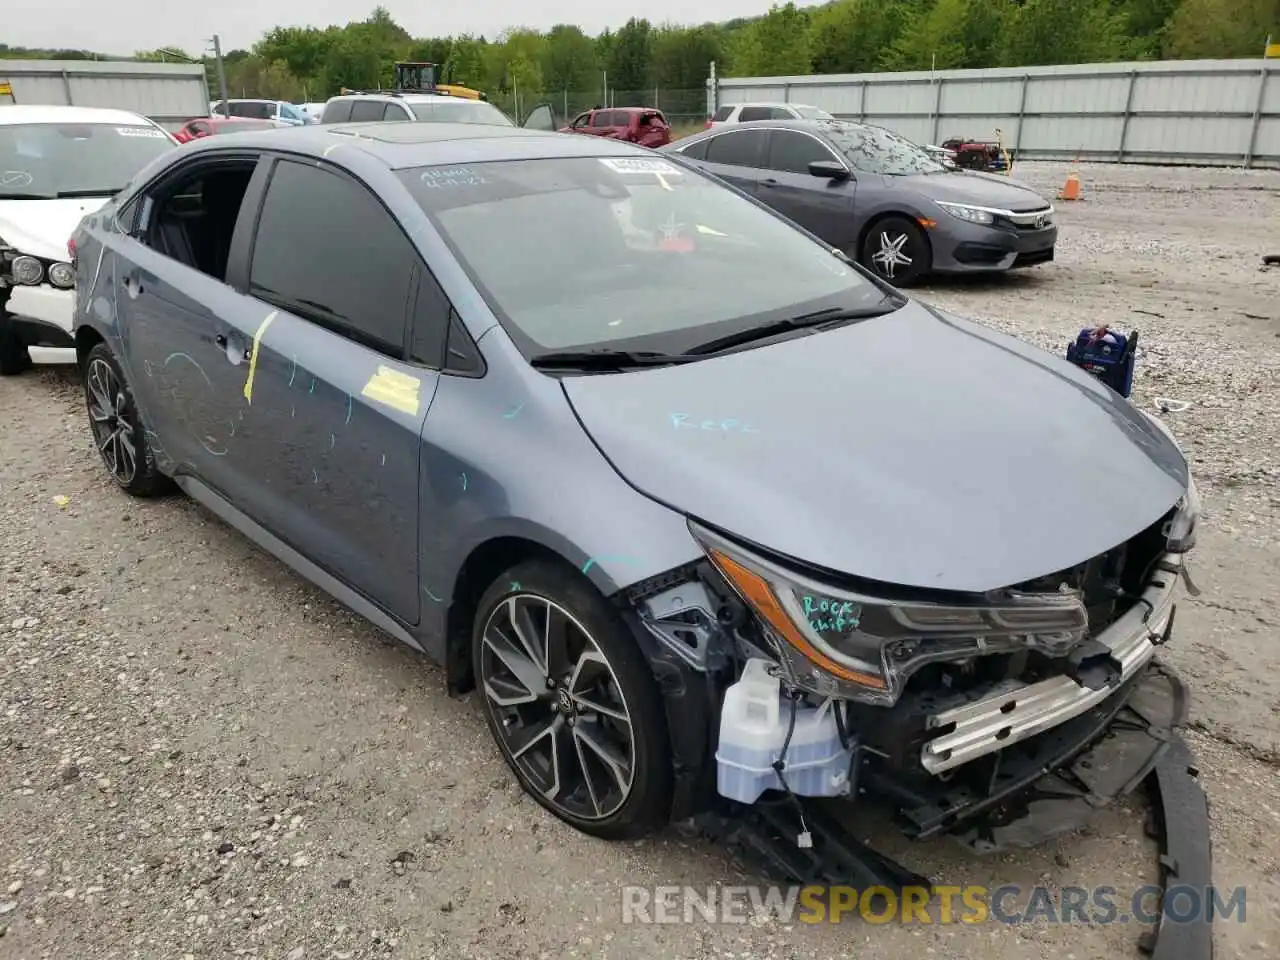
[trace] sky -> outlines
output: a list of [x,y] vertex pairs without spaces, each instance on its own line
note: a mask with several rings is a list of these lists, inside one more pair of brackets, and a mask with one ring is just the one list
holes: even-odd
[[[363,19],[378,5],[377,0],[225,0],[197,4],[163,0],[4,0],[0,41],[10,45],[46,48],[87,49],[121,55],[159,47],[177,47],[194,56],[202,52],[216,32],[225,51],[249,47],[275,25],[323,27]],[[441,4],[411,0],[382,0],[394,19],[413,36],[442,36],[470,33],[493,38],[500,30],[517,25],[545,29],[557,23],[577,24],[592,36],[607,27],[616,29],[633,16],[644,17],[655,23],[698,23],[766,13],[770,0],[700,0],[696,6],[684,0],[632,0],[626,3],[596,0],[468,0],[446,12]]]

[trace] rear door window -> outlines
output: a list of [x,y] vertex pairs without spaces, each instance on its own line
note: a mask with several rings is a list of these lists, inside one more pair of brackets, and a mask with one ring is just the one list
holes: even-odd
[[700,160],[705,160],[709,143],[711,138],[707,138],[694,143],[678,152],[691,159]]
[[231,106],[231,116],[260,119],[274,119],[276,111],[275,104],[266,102],[252,101],[232,101]]
[[369,100],[360,100],[353,103],[350,118],[352,122],[382,121],[386,106],[383,101]]
[[707,162],[732,166],[751,167],[758,167],[762,161],[762,149],[765,143],[766,130],[743,130],[731,132],[710,138],[706,156]]
[[740,122],[746,122],[764,120],[772,119],[772,111],[770,107],[764,106],[750,106],[743,107],[738,118]]
[[[361,183],[312,164],[281,160],[271,176],[253,243],[249,294],[392,357],[404,358],[409,303],[421,261],[409,240],[387,210]],[[341,269],[328,268],[335,258],[334,223],[360,240],[344,257]]]
[[622,128],[629,128],[633,114],[629,111],[613,111],[610,126]]
[[718,108],[712,117],[712,122],[722,122],[728,119],[734,110],[734,105],[726,105]]
[[405,107],[397,103],[392,102],[386,104],[382,119],[388,121],[408,121],[412,119]]
[[809,163],[815,161],[838,161],[837,157],[823,144],[810,135],[789,131],[775,130],[770,132],[767,169],[776,171],[807,175]]
[[349,121],[351,116],[353,101],[349,100],[340,100],[327,103],[321,117],[322,123],[337,123]]

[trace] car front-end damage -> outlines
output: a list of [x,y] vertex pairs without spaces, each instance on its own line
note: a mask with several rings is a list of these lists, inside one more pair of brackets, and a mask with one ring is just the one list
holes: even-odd
[[[979,853],[1029,846],[1080,826],[1097,808],[1146,784],[1154,788],[1163,880],[1205,888],[1211,883],[1207,808],[1178,730],[1187,720],[1187,693],[1176,675],[1156,659],[1159,648],[1172,639],[1178,593],[1193,587],[1185,564],[1201,510],[1193,481],[1183,497],[1159,520],[1109,550],[1066,570],[979,595],[912,590],[857,581],[777,556],[692,520],[689,526],[707,559],[628,589],[628,606],[666,699],[676,767],[675,818],[691,818],[759,859],[770,872],[793,881],[897,888],[930,883],[860,843],[846,830],[864,806],[888,807],[907,836],[921,840],[948,834]],[[1210,957],[1211,932],[1207,918],[1200,928],[1156,941],[1157,957]]]

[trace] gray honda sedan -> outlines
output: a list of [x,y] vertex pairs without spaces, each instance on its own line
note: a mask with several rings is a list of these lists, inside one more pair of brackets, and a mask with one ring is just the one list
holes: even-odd
[[1058,233],[1052,205],[1032,189],[1002,176],[960,169],[885,128],[842,120],[756,121],[679,140],[664,148],[767,204],[897,286],[905,287],[929,274],[993,272],[1051,262]]
[[1126,714],[1125,755],[1095,763],[1134,772],[1169,744],[1183,699],[1175,675],[1152,665],[1157,645],[1168,641],[1178,569],[1194,538],[1198,504],[1186,461],[1165,427],[1077,367],[1001,334],[914,302],[775,213],[708,176],[628,143],[495,126],[371,122],[209,137],[154,163],[75,232],[76,338],[93,438],[108,472],[127,495],[155,496],[171,484],[388,633],[443,664],[453,692],[475,691],[502,755],[536,802],[585,832],[618,839],[691,815],[800,817],[805,829],[765,830],[760,843],[789,843],[818,824],[812,798],[898,805],[919,836],[972,829],[998,805],[1002,824],[1026,814],[1039,777],[1100,744],[1123,706],[1140,695],[1155,736]]

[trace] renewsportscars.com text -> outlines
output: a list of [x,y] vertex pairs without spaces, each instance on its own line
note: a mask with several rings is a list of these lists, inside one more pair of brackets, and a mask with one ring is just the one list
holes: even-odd
[[854,917],[875,925],[892,922],[932,924],[1032,923],[1105,925],[1116,923],[1153,924],[1162,919],[1171,924],[1187,924],[1213,919],[1246,920],[1246,890],[1240,886],[1229,890],[1207,887],[1146,885],[1124,891],[1107,885],[1090,888],[1066,886],[1054,890],[1040,885],[1030,887],[1012,884],[993,888],[978,885],[905,888],[900,895],[885,887],[856,888],[845,886],[712,886],[700,889],[680,886],[624,887],[622,893],[622,922],[635,924],[746,923],[757,917],[773,917],[785,923],[837,923]]

